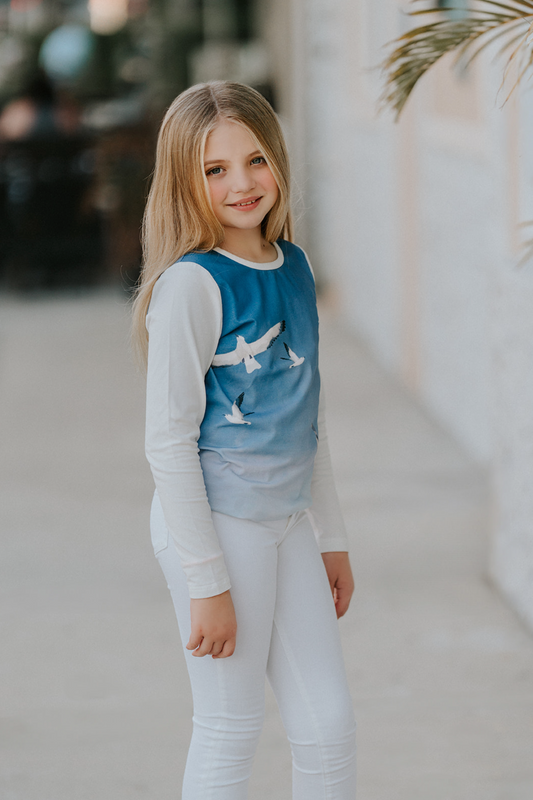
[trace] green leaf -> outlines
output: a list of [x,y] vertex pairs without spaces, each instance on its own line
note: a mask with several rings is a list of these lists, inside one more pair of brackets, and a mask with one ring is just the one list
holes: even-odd
[[[495,0],[478,0],[477,8],[468,10],[461,18],[452,18],[445,16],[450,9],[416,9],[409,12],[409,16],[438,15],[439,19],[416,27],[406,32],[392,43],[397,46],[385,60],[382,66],[387,79],[381,99],[382,104],[394,108],[397,118],[414,88],[422,76],[446,53],[456,51],[459,58],[467,57],[466,66],[494,41],[508,37],[498,52],[500,54],[517,45],[510,57],[508,64],[521,53],[527,54],[527,67],[520,71],[518,81],[523,78],[531,64],[532,48],[526,43],[527,27],[533,22],[533,0],[515,0],[511,3]],[[520,26],[524,26],[522,43],[516,31]],[[412,0],[415,4],[421,0]]]

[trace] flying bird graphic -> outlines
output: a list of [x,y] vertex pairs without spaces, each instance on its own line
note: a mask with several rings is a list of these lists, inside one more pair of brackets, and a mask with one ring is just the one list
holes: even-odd
[[232,405],[232,410],[231,414],[224,414],[225,418],[230,422],[234,424],[246,424],[250,425],[252,423],[243,418],[252,414],[255,412],[248,412],[247,414],[243,414],[240,409],[241,409],[242,404],[244,396],[244,392],[242,392]]
[[215,355],[212,362],[212,367],[224,367],[236,365],[240,363],[244,363],[248,374],[262,367],[255,358],[255,356],[265,351],[271,347],[279,336],[285,329],[285,321],[282,320],[267,331],[262,337],[255,341],[250,343],[246,342],[243,336],[236,335],[237,343],[236,349],[228,353],[220,354]]
[[290,360],[293,362],[290,366],[290,368],[299,366],[305,361],[305,357],[298,357],[284,341],[284,345],[288,356],[288,358],[280,357],[284,360]]

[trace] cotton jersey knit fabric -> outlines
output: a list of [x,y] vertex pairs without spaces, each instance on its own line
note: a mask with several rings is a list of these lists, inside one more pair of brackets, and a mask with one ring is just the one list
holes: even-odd
[[266,270],[251,269],[218,252],[186,255],[182,260],[198,263],[212,275],[220,290],[223,309],[222,331],[216,353],[206,377],[206,411],[200,428],[199,451],[209,502],[212,510],[236,517],[258,521],[283,518],[311,505],[311,479],[317,443],[317,420],[320,383],[318,369],[318,323],[314,281],[304,254],[290,242],[279,242],[285,259],[277,268]]
[[314,280],[307,257],[300,247],[280,239],[276,244],[277,260],[268,264],[254,264],[220,250],[189,253],[165,271],[155,285],[147,319],[149,342],[146,448],[167,527],[177,547],[187,577],[191,597],[211,596],[229,588],[229,580],[210,516],[211,510],[235,517],[259,521],[279,519],[308,508],[322,550],[347,550],[346,537],[333,483],[324,420],[319,418],[318,325]]

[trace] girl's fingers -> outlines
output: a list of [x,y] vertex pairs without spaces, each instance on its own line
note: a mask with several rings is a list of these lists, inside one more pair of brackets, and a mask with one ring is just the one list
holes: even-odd
[[333,596],[337,617],[342,617],[348,609],[353,591],[354,587],[353,577],[350,565],[348,553],[343,551],[322,552],[322,556]]
[[213,655],[213,658],[226,658],[230,656],[234,653],[235,647],[235,638],[233,638],[225,641],[222,649],[218,655]]
[[218,641],[213,644],[210,653],[213,657],[217,657],[222,650],[223,649],[224,641]]
[[336,610],[338,618],[342,617],[348,609],[353,591],[352,587],[345,587],[341,586],[336,588]]
[[203,639],[202,635],[191,632],[190,638],[186,646],[186,650],[196,650],[201,644]]
[[212,655],[213,658],[223,658],[231,656],[235,649],[235,636],[225,641],[214,641],[210,639],[201,637],[194,648],[192,638],[186,646],[186,649],[193,650],[192,655],[202,657],[206,655]]
[[202,657],[210,653],[213,646],[213,640],[208,638],[204,637],[199,647],[193,651],[192,655],[198,657]]
[[351,598],[340,595],[337,600],[336,607],[337,618],[341,617],[345,614],[348,609]]

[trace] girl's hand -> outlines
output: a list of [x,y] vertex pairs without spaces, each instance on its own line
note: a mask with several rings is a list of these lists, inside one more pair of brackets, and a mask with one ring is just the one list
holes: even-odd
[[337,614],[337,618],[342,617],[348,609],[354,589],[354,584],[353,577],[349,560],[349,556],[347,552],[324,552],[322,556],[331,588]]
[[233,604],[229,589],[221,594],[207,598],[191,599],[190,603],[191,617],[191,635],[186,649],[194,651],[192,656],[204,656],[209,654],[214,658],[225,658],[231,656],[235,649],[237,623]]

